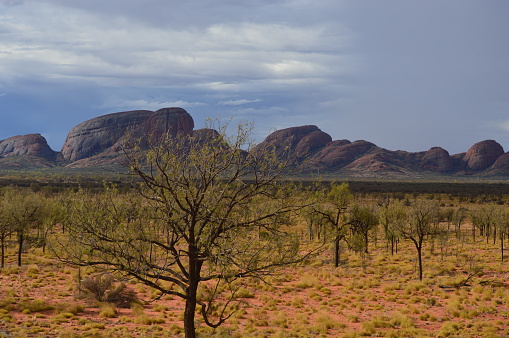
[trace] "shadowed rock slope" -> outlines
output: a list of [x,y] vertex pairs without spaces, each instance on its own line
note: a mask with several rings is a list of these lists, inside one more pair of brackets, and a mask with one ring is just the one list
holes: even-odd
[[[493,140],[486,140],[475,144],[465,153],[450,155],[447,150],[440,147],[434,147],[426,151],[419,152],[393,151],[381,148],[368,141],[332,140],[331,136],[312,124],[279,130],[272,133],[251,151],[259,152],[267,148],[274,149],[281,159],[291,159],[295,171],[305,174],[343,175],[361,177],[419,177],[424,175],[475,176],[509,176],[509,153],[505,153],[501,145]],[[128,137],[147,139],[156,138],[168,132],[175,137],[182,133],[194,133],[200,142],[204,143],[217,137],[217,132],[209,129],[194,130],[194,120],[184,108],[162,108],[156,111],[140,110],[109,114],[85,121],[72,128],[60,152],[53,151],[48,145],[44,137],[39,134],[16,136],[0,141],[0,168],[36,168],[56,166],[64,166],[74,168],[90,168],[107,166],[117,164],[122,152],[122,142]]]

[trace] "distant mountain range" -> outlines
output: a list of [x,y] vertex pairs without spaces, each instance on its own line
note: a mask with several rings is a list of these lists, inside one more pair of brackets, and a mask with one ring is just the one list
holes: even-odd
[[[461,177],[468,176],[505,177],[509,176],[509,153],[505,153],[502,146],[494,140],[484,140],[473,145],[464,153],[450,155],[447,150],[438,146],[422,152],[393,151],[381,148],[367,141],[332,140],[331,136],[312,124],[279,130],[269,135],[258,147],[267,146],[274,147],[280,156],[290,156],[294,159],[295,169],[304,174],[317,174],[330,176],[416,178],[426,176],[452,176]],[[79,124],[71,129],[60,152],[52,150],[44,137],[39,134],[16,136],[0,141],[0,169],[35,169],[52,167],[83,168],[103,167],[115,164],[121,154],[120,144],[128,132],[137,137],[148,135],[158,135],[168,132],[176,136],[180,133],[208,133],[213,131],[207,130],[194,130],[194,121],[190,114],[182,108],[165,108],[155,111],[141,110],[115,113],[97,117]]]

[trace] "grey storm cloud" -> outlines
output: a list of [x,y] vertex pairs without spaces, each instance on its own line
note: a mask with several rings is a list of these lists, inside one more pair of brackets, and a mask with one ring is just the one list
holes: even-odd
[[429,1],[326,0],[322,1],[298,0],[258,1],[236,0],[198,0],[192,1],[140,0],[0,0],[0,94],[0,114],[10,116],[0,127],[0,139],[30,132],[42,132],[57,150],[71,127],[89,118],[112,112],[134,109],[157,109],[163,106],[179,105],[191,112],[198,127],[206,117],[227,116],[254,122],[257,138],[263,138],[270,130],[306,124],[315,124],[335,138],[366,139],[386,148],[419,151],[441,145],[452,153],[463,151],[477,141],[492,138],[509,147],[508,78],[509,24],[506,19],[509,3],[501,0]]

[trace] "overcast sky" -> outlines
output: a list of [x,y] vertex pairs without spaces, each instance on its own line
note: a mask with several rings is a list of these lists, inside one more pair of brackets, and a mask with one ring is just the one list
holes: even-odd
[[203,127],[205,118],[218,116],[254,122],[255,137],[260,141],[273,130],[313,123],[336,139],[367,140],[390,150],[424,151],[434,146],[441,146],[453,154],[465,151],[477,141],[494,138],[509,152],[509,0],[348,0],[187,0],[0,0],[0,140],[17,135],[41,132],[54,150],[60,150],[69,130],[80,122],[109,113],[138,109],[156,110],[163,107],[181,106],[193,116],[197,128]]

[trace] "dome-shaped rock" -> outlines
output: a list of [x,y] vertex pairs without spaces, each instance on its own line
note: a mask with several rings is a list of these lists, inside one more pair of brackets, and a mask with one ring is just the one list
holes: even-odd
[[500,170],[507,172],[509,172],[509,152],[498,157],[494,164],[492,166],[493,169],[501,171]]
[[420,167],[427,170],[438,172],[443,172],[443,173],[452,171],[454,168],[454,161],[446,150],[440,147],[433,147],[425,153],[420,163]]
[[495,162],[500,156],[504,154],[504,150],[500,144],[493,140],[486,140],[477,143],[470,148],[463,159],[463,162],[466,163],[467,168],[473,170],[484,170],[488,168],[495,163]]
[[295,153],[299,156],[304,156],[314,152],[324,147],[332,141],[332,137],[328,134],[320,130],[317,130],[310,133],[305,136],[299,141],[295,147]]
[[71,162],[90,157],[105,151],[116,144],[115,151],[119,149],[118,142],[125,137],[127,133],[131,132],[135,137],[160,136],[165,132],[169,132],[175,134],[182,131],[191,132],[194,127],[194,122],[191,116],[182,108],[164,108],[155,112],[143,110],[115,113],[102,116],[83,122],[71,129],[62,148],[62,154],[64,159]]
[[158,137],[167,133],[174,135],[181,133],[190,133],[194,128],[194,121],[190,115],[183,108],[166,108],[160,109],[151,115],[144,125],[143,132],[147,135]]
[[253,151],[255,154],[260,152],[264,149],[275,149],[277,156],[289,156],[299,160],[320,149],[326,146],[332,139],[330,135],[320,130],[317,126],[311,125],[305,125],[307,126],[292,127],[276,131],[267,136],[265,140],[255,147]]
[[11,137],[7,139],[0,142],[0,156],[3,157],[15,156],[24,155],[29,155],[38,156],[46,158],[51,158],[55,156],[55,152],[48,146],[46,139],[42,135],[38,134],[29,134],[27,135],[17,136]]

